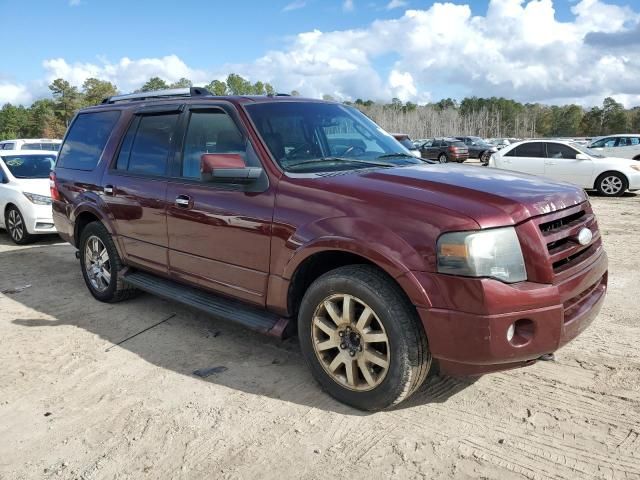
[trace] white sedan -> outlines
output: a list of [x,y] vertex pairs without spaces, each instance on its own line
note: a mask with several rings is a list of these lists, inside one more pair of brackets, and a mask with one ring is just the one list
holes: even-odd
[[36,234],[50,234],[56,232],[53,220],[49,184],[49,174],[55,162],[56,152],[46,153],[39,151],[13,151],[1,150],[0,155],[0,228],[5,228],[13,241],[17,244],[25,244],[34,240]]
[[595,189],[605,196],[621,196],[628,190],[635,190],[640,189],[640,162],[628,159],[605,157],[597,152],[571,142],[555,141],[532,140],[518,143],[507,147],[492,155],[488,167],[510,170],[548,177],[552,179],[576,184],[586,189]]

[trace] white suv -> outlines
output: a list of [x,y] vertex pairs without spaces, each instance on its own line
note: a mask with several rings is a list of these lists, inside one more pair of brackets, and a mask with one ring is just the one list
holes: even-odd
[[607,156],[612,156],[636,160],[640,160],[640,134],[617,134],[604,137],[600,137],[593,139],[589,145],[589,148],[593,149]]
[[640,162],[627,159],[606,157],[595,151],[571,142],[559,141],[532,140],[517,143],[509,146],[493,154],[489,161],[489,167],[497,168],[544,176],[556,180],[564,181],[578,185],[586,189],[595,189],[605,196],[622,196],[626,190],[635,190],[640,189]]
[[35,235],[57,233],[53,223],[49,181],[49,174],[55,163],[57,152],[0,150],[0,228],[5,228],[13,241],[17,244],[25,244],[34,240]]
[[11,140],[0,141],[0,150],[31,150],[58,151],[62,142],[61,140],[57,139],[15,139]]

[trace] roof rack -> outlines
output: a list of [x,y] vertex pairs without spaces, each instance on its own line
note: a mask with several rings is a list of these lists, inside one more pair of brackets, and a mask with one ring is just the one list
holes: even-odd
[[120,95],[117,95],[105,98],[101,103],[104,104],[112,104],[120,102],[139,101],[151,99],[171,98],[182,97],[188,97],[211,96],[212,94],[204,88],[198,87],[190,87],[184,88],[168,89]]

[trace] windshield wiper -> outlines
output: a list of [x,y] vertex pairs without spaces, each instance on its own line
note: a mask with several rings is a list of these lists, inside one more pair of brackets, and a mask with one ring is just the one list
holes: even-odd
[[310,164],[326,162],[334,162],[338,161],[342,162],[355,163],[366,165],[374,166],[389,167],[393,167],[397,165],[387,162],[381,162],[370,160],[359,159],[355,158],[333,157],[323,157],[321,158],[307,160],[287,165],[287,168],[290,168],[303,165]]
[[412,158],[417,159],[419,158],[406,153],[400,152],[398,153],[394,153],[384,154],[377,157],[375,158],[379,159],[386,158],[399,157]]

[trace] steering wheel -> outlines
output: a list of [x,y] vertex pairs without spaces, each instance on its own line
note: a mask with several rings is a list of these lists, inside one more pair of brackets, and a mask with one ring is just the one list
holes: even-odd
[[[353,145],[349,147],[342,153],[342,156],[348,156],[353,153],[354,154],[353,156],[366,153],[366,149],[360,146],[354,145]],[[354,152],[358,151],[358,153]]]
[[306,157],[312,156],[315,149],[315,145],[307,143],[304,143],[295,147],[287,153],[286,158],[289,159],[294,159],[298,158],[298,155],[302,154]]

